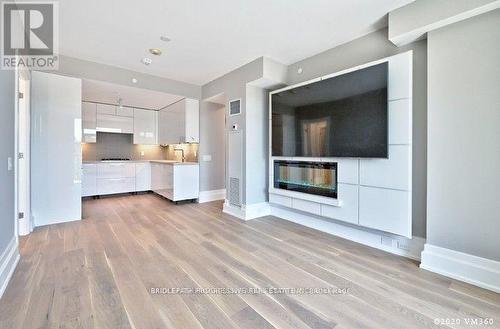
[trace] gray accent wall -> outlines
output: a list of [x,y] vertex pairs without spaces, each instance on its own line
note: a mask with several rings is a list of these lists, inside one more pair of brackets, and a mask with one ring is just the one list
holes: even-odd
[[[413,49],[413,148],[412,152],[413,160],[413,177],[412,181],[413,189],[412,212],[413,221],[412,230],[414,236],[426,237],[426,186],[427,174],[426,170],[427,154],[427,41],[423,40],[398,48],[387,39],[387,29],[383,29],[290,65],[287,74],[287,84],[291,85],[331,73],[336,72]],[[298,68],[302,68],[302,74],[298,73]]]
[[429,94],[428,113],[429,117],[428,132],[428,156],[427,243],[489,259],[500,261],[500,82],[500,8],[491,12],[462,21],[432,32],[428,34],[428,74]]
[[14,162],[15,144],[15,75],[14,71],[0,70],[0,255],[2,255],[9,243],[15,235],[14,216],[15,218],[15,200],[14,169],[10,171],[7,170],[7,160],[10,156]]

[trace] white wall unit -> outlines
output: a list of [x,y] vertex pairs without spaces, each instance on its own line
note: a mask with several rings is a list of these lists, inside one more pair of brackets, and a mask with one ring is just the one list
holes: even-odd
[[81,197],[82,193],[81,178],[82,169],[81,148],[81,117],[82,113],[81,86],[81,80],[69,77],[37,71],[32,71],[31,120],[31,182],[32,194],[31,205],[35,226],[45,225],[81,219]]
[[411,237],[411,200],[409,191],[403,191],[372,187],[360,186],[359,197],[359,224],[368,227],[400,235],[404,236]]
[[95,103],[86,102],[82,102],[82,142],[87,143],[96,143],[96,137],[97,115],[97,108]]
[[[322,216],[412,238],[412,217],[411,213],[412,191],[412,52],[410,51],[322,77],[329,78],[388,61],[388,128],[389,154],[388,159],[342,158],[311,158],[289,157],[273,157],[271,153],[272,124],[270,120],[269,145],[269,202],[275,204]],[[274,188],[273,183],[274,160],[337,162],[338,199],[324,197]],[[272,92],[270,95],[294,88],[294,85]],[[272,110],[270,105],[269,118],[272,118]],[[307,81],[299,85],[307,85]],[[321,78],[309,81],[314,82]]]
[[82,164],[82,197],[94,196],[97,195],[97,164]]
[[151,190],[151,166],[149,162],[144,162],[140,163],[136,163],[135,166],[135,191],[139,192]]
[[158,117],[158,113],[157,111],[138,109],[134,109],[133,113],[134,117],[134,133],[133,140],[134,144],[142,144],[151,145],[158,144],[157,135]]
[[411,184],[411,145],[389,145],[389,159],[360,159],[360,183],[361,185],[404,190],[410,190]]
[[158,119],[158,136],[159,144],[165,145],[183,143],[199,143],[199,101],[194,99],[183,99],[161,110]]
[[134,131],[134,121],[132,117],[127,117],[107,114],[103,114],[98,112],[97,115],[97,125],[96,130],[99,132],[121,133],[125,133],[132,134]]
[[326,204],[321,204],[321,216],[327,217],[355,224],[358,224],[358,205],[359,207],[358,192],[359,186],[355,185],[339,183],[338,186],[338,194],[342,196],[342,206],[340,207],[331,206]]

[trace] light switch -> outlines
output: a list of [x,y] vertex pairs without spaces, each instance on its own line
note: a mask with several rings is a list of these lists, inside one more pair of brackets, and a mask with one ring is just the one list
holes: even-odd
[[12,157],[8,157],[7,161],[8,163],[8,171],[14,170],[13,169],[13,164]]
[[202,158],[203,161],[208,162],[212,160],[212,156],[210,155],[203,155]]

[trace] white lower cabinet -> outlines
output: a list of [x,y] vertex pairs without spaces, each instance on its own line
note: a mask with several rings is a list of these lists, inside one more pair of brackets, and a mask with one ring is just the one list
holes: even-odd
[[199,198],[199,167],[196,163],[191,165],[167,163],[157,163],[153,162],[151,165],[151,174],[152,190],[156,193],[163,196],[169,200],[176,201],[195,199]]
[[141,192],[151,190],[151,166],[149,162],[144,162],[142,163],[136,163],[135,166],[135,188],[137,192]]
[[97,195],[97,164],[82,164],[82,196],[84,197],[93,196]]
[[135,177],[129,177],[127,178],[97,178],[97,187],[98,195],[104,195],[122,193],[135,192]]

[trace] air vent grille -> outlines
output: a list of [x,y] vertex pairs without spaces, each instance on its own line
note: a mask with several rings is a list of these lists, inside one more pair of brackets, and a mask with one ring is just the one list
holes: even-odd
[[229,110],[230,110],[229,114],[232,115],[236,115],[241,113],[241,100],[237,99],[239,100],[236,100],[230,101],[229,106]]
[[240,180],[237,178],[230,177],[229,196],[229,203],[232,205],[237,206],[241,206],[240,199]]

